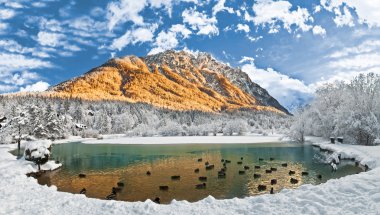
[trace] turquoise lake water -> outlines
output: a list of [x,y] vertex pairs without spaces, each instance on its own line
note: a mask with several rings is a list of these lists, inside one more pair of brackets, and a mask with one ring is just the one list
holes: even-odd
[[[361,172],[361,168],[355,166],[353,161],[342,161],[336,172],[332,172],[330,166],[320,162],[327,152],[320,152],[318,148],[307,145],[288,143],[242,144],[189,144],[167,145],[114,145],[110,144],[92,145],[77,143],[67,143],[69,144],[54,145],[52,149],[52,158],[63,163],[62,169],[41,176],[38,180],[40,184],[55,185],[59,191],[77,193],[83,188],[87,188],[87,197],[103,199],[111,193],[112,187],[117,187],[117,182],[121,182],[125,185],[117,194],[116,199],[127,201],[142,201],[159,197],[162,203],[167,203],[174,199],[179,200],[197,201],[211,195],[219,199],[251,196],[266,193],[273,187],[275,193],[285,188],[296,188],[302,184],[316,184],[323,183],[327,180]],[[218,178],[218,172],[223,166],[222,158],[232,161],[226,165],[226,178]],[[196,189],[195,186],[204,182],[199,181],[200,176],[207,176],[206,189]],[[213,170],[206,170],[205,165],[206,161],[215,166]],[[266,191],[258,191],[257,185],[267,185]],[[170,187],[167,191],[159,190],[161,184]],[[290,178],[296,178],[300,183],[290,184]],[[171,180],[173,175],[180,175],[180,180]],[[244,170],[244,165],[249,167],[243,175],[238,172]],[[261,178],[254,178],[253,173],[261,174]],[[277,184],[271,185],[271,179],[277,179]],[[271,173],[265,172],[271,168],[277,168]],[[296,171],[295,175],[289,176],[290,170]],[[81,173],[86,174],[84,179],[77,176]],[[308,176],[301,176],[302,171],[308,172]],[[193,171],[199,167],[199,174]],[[282,167],[282,163],[287,163],[287,167]],[[322,179],[317,178],[318,174],[322,175]],[[147,171],[151,171],[151,175],[146,175]],[[260,169],[255,169],[254,166],[260,166]],[[198,158],[202,158],[202,162],[198,162]],[[240,160],[243,164],[237,164]],[[259,161],[260,157],[264,161]],[[275,158],[271,162],[270,158]]]

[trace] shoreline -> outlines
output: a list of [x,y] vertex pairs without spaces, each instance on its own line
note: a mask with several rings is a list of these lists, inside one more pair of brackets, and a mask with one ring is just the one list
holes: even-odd
[[[273,195],[267,194],[249,197],[218,200],[211,196],[194,203],[173,200],[169,205],[158,205],[149,200],[142,202],[135,202],[111,201],[87,198],[83,195],[59,192],[55,186],[48,187],[39,185],[35,178],[29,178],[25,175],[31,168],[31,164],[18,160],[8,152],[15,146],[6,145],[0,146],[0,166],[4,173],[0,177],[0,203],[6,207],[0,207],[0,214],[47,214],[46,208],[50,208],[48,213],[59,214],[63,213],[78,214],[83,210],[90,214],[96,214],[100,211],[105,214],[172,214],[174,210],[179,214],[243,214],[252,212],[262,214],[378,214],[380,210],[380,167],[380,146],[364,146],[336,144],[330,144],[326,141],[319,141],[313,143],[341,154],[343,158],[353,158],[371,167],[370,171],[331,180],[319,185],[313,185],[305,184],[296,189],[285,189]],[[49,195],[49,199],[43,197]]]
[[245,136],[168,136],[146,137],[122,137],[118,136],[115,138],[111,136],[100,139],[86,139],[80,140],[81,143],[86,144],[121,144],[130,145],[157,145],[186,144],[247,144],[264,143],[277,142],[284,141],[281,135],[260,136],[254,135],[247,135]]

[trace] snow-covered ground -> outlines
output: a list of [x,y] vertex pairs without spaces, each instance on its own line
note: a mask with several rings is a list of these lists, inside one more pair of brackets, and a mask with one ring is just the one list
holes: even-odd
[[321,185],[303,185],[295,190],[284,190],[274,195],[269,194],[239,199],[216,200],[212,196],[192,204],[186,201],[174,201],[168,205],[158,205],[149,200],[142,202],[133,202],[111,201],[87,198],[83,195],[58,192],[54,186],[50,187],[38,185],[35,179],[26,177],[26,173],[33,169],[30,163],[18,160],[8,152],[13,146],[4,145],[0,146],[0,214],[131,214],[335,214],[380,214],[380,146],[331,145],[326,142],[318,143],[321,147],[328,148],[342,154],[342,157],[354,157],[363,164],[367,164],[372,170],[358,174],[344,177],[340,179],[333,179]]

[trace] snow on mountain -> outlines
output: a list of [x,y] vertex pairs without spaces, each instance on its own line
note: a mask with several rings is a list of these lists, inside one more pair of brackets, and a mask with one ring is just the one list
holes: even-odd
[[219,112],[225,110],[248,109],[268,111],[289,114],[287,110],[263,88],[251,81],[247,74],[236,68],[232,68],[227,65],[217,61],[206,53],[200,53],[196,55],[183,51],[166,51],[161,53],[144,57],[128,56],[121,58],[114,58],[99,67],[95,68],[81,76],[54,86],[48,91],[50,95],[91,100],[116,100],[132,102],[141,102],[151,104],[155,106],[176,110],[199,110],[209,112]]

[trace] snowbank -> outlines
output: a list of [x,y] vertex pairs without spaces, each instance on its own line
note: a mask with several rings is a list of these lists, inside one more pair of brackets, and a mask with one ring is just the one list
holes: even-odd
[[380,214],[380,146],[331,145],[326,143],[320,143],[320,147],[325,147],[335,151],[345,157],[354,157],[364,164],[368,164],[373,169],[370,171],[344,177],[340,179],[332,179],[323,184],[317,186],[309,185],[304,185],[295,190],[285,190],[274,195],[269,194],[239,199],[216,200],[212,196],[192,204],[186,201],[174,201],[169,205],[158,205],[149,200],[142,202],[129,202],[100,200],[87,198],[83,195],[58,192],[54,186],[50,187],[38,185],[35,179],[26,177],[25,174],[30,171],[31,165],[16,159],[15,157],[8,153],[10,146],[0,146],[0,167],[1,171],[0,180],[0,214],[84,214],[126,214],[335,214]]
[[107,136],[103,136],[103,139],[87,139],[80,142],[88,144],[221,144],[238,143],[242,144],[251,143],[261,143],[276,142],[281,141],[281,135],[264,136],[260,135],[248,135],[246,136],[173,136],[165,137],[161,136],[155,137],[133,137]]

